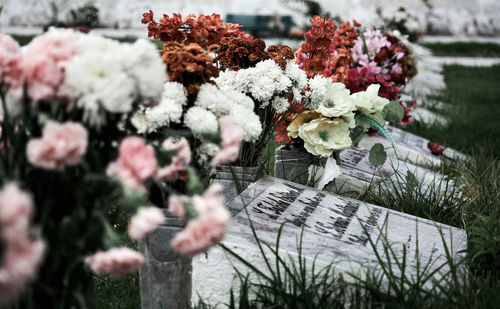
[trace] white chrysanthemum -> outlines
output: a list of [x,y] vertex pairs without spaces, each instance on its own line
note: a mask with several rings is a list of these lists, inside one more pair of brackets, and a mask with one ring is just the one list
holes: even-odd
[[195,102],[195,105],[203,108],[210,111],[219,117],[228,113],[229,113],[232,103],[229,98],[225,96],[223,92],[216,86],[208,83],[206,83],[201,86]]
[[244,140],[248,142],[252,142],[256,141],[259,137],[262,131],[262,125],[258,116],[251,110],[246,109],[238,105],[234,105],[231,110],[230,115],[232,118],[234,123],[240,126],[244,129],[245,133]]
[[303,88],[292,87],[293,101],[296,102],[300,102],[302,100],[303,96],[302,94]]
[[258,75],[263,75],[269,78],[274,80],[278,80],[283,74],[283,70],[281,68],[274,60],[269,59],[267,60],[258,62],[255,66],[255,68],[258,72]]
[[310,90],[306,92],[306,97],[310,99],[309,107],[313,109],[317,108],[321,102],[325,99],[327,92],[328,85],[332,83],[330,79],[322,77],[321,75],[317,75],[308,81]]
[[169,125],[170,122],[179,123],[182,116],[182,105],[177,104],[175,101],[162,98],[162,99],[158,105],[147,108],[145,112],[147,118],[151,121],[159,124],[160,127]]
[[244,93],[251,92],[251,87],[255,80],[259,78],[259,72],[254,68],[247,68],[249,69],[244,69],[237,71],[235,77],[233,85],[233,89]]
[[184,87],[181,83],[175,82],[166,82],[163,87],[162,98],[168,100],[172,100],[177,103],[175,104],[181,105],[181,106],[186,104],[187,102],[187,95]]
[[122,44],[115,40],[110,39],[91,33],[81,36],[81,39],[77,43],[80,53],[84,53],[93,52],[104,54],[111,54],[116,60],[123,59],[123,54],[125,51]]
[[256,80],[251,84],[249,92],[250,92],[253,97],[254,98],[259,101],[265,101],[269,100],[273,97],[275,90],[275,85],[272,79],[267,76],[260,76],[262,77]]
[[44,34],[44,36],[48,36],[60,39],[69,41],[73,44],[80,45],[79,43],[86,35],[78,31],[76,31],[72,29],[60,28],[50,27],[48,31]]
[[290,105],[287,99],[282,97],[275,97],[272,102],[272,105],[274,109],[277,113],[283,113],[287,111]]
[[355,107],[349,91],[343,83],[331,83],[327,89],[327,93],[324,100],[322,101],[316,109],[316,111],[322,114],[327,117],[340,117],[350,113],[355,110]]
[[192,130],[194,134],[198,135],[217,132],[218,128],[218,124],[217,117],[211,112],[203,108],[198,106],[194,106],[189,109],[186,113],[184,117],[184,123],[188,128]]
[[166,68],[155,46],[150,42],[143,39],[139,39],[133,44],[123,44],[122,48],[124,49],[122,60],[126,71],[129,74],[135,79],[140,95],[145,98],[149,98],[153,99],[157,98],[162,94],[164,82],[166,81]]
[[155,128],[154,127],[153,125],[146,116],[145,113],[145,109],[142,105],[133,115],[130,120],[131,124],[136,128],[138,134],[139,133],[140,134],[153,132]]
[[175,102],[175,101],[167,99],[162,99],[158,105],[149,107],[145,107],[141,106],[137,112],[132,116],[131,123],[136,127],[138,134],[156,132],[159,128],[168,126],[172,122],[179,123],[182,116],[183,107]]
[[76,105],[84,110],[84,120],[88,122],[92,125],[98,125],[102,124],[105,116],[101,111],[104,110],[113,113],[124,113],[130,111],[136,94],[135,89],[134,80],[123,71],[120,61],[113,54],[109,54],[94,52],[88,52],[74,57],[66,66],[66,76],[65,81],[61,88],[61,93],[76,100]]
[[227,98],[231,100],[233,105],[234,104],[238,105],[246,109],[254,111],[253,110],[255,105],[253,100],[251,98],[244,94],[238,91],[234,90],[225,90],[223,92]]
[[275,92],[279,93],[282,92],[287,91],[292,85],[292,81],[286,75],[282,74],[275,80]]
[[287,77],[291,79],[295,87],[297,87],[300,89],[305,89],[307,86],[307,76],[304,70],[300,69],[300,68],[296,63],[291,60],[287,60],[287,65],[285,69],[285,73]]
[[352,95],[353,101],[357,109],[363,112],[368,113],[382,112],[385,106],[391,102],[389,100],[382,97],[378,96],[378,93],[380,88],[380,84],[373,84],[368,87],[366,91],[359,92]]
[[225,70],[220,72],[218,77],[214,79],[215,82],[220,89],[225,89],[223,90],[232,89],[236,89],[236,81],[237,71],[232,71],[228,69]]

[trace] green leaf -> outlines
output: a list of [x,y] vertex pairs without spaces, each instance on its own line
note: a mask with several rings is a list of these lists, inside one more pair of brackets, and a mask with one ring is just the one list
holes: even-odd
[[365,132],[365,127],[361,125],[359,125],[355,127],[352,132],[352,135],[351,140],[352,138],[352,143],[355,144],[359,142],[362,139]]
[[369,162],[375,166],[377,167],[385,163],[387,156],[384,147],[381,143],[377,143],[371,148],[369,156]]
[[382,115],[384,119],[392,123],[398,123],[403,119],[404,115],[404,109],[398,101],[391,101],[390,103],[385,106],[382,112]]
[[204,187],[194,168],[192,167],[188,167],[187,170],[188,174],[187,187],[189,193],[201,195],[204,191]]
[[412,172],[408,171],[406,177],[406,186],[409,191],[410,191],[419,186],[419,182],[415,175]]

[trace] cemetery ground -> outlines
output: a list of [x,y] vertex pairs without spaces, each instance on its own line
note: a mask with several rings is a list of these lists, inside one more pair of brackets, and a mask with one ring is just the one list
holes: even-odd
[[[325,270],[316,269],[314,275],[307,273],[304,264],[287,265],[287,257],[281,256],[274,267],[280,270],[271,277],[260,276],[261,282],[254,282],[242,277],[242,287],[229,308],[330,308],[339,307],[366,308],[370,307],[403,308],[443,307],[448,308],[493,308],[500,300],[500,182],[500,107],[498,82],[500,78],[500,66],[484,67],[469,67],[454,65],[444,67],[444,75],[447,88],[441,93],[435,93],[429,99],[447,102],[435,111],[444,115],[450,120],[447,124],[415,122],[404,129],[416,134],[470,155],[471,161],[445,165],[442,170],[460,189],[465,199],[451,198],[458,192],[440,193],[440,187],[448,184],[442,183],[431,186],[428,193],[417,183],[406,183],[406,175],[400,175],[400,181],[404,184],[398,192],[383,190],[373,194],[367,193],[356,198],[378,205],[467,230],[469,249],[466,259],[459,266],[450,261],[450,272],[441,280],[432,282],[431,273],[424,273],[418,278],[411,279],[396,275],[392,269],[370,274],[363,278],[344,280],[349,274],[335,274],[335,264]],[[140,303],[138,274],[132,274],[121,280],[113,280],[106,275],[95,276],[96,302],[99,308],[140,308]],[[275,146],[273,142],[263,156],[268,172],[272,174],[273,159]],[[135,246],[123,232],[125,245]],[[392,252],[379,252],[381,261]],[[197,304],[197,308],[210,308],[202,303]],[[126,221],[117,228],[126,230]],[[262,270],[254,269],[258,277]],[[380,285],[383,277],[388,283]]]

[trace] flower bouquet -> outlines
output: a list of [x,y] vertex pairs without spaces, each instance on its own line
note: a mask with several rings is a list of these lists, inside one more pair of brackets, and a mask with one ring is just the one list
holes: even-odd
[[[347,22],[341,22],[338,27],[331,19],[316,16],[311,19],[312,27],[306,34],[307,40],[297,52],[297,61],[310,79],[302,103],[300,112],[289,116],[278,126],[276,140],[306,151],[316,157],[331,157],[340,163],[338,152],[360,141],[370,128],[385,132],[383,127],[387,121],[400,122],[404,115],[404,108],[399,102],[388,100],[398,98],[399,89],[391,79],[390,68],[398,65],[388,61],[394,58],[388,56],[378,65],[370,64],[369,57],[361,57],[357,52],[360,40],[358,31]],[[385,151],[375,146],[371,151],[378,152],[374,157],[384,157]],[[379,46],[392,46],[385,40],[374,45]],[[404,74],[401,67],[397,74]],[[361,26],[354,20],[355,27]],[[360,61],[364,67],[359,66]]]
[[[93,307],[92,272],[109,274],[116,278],[135,270],[144,263],[144,256],[133,248],[123,246],[121,239],[126,232],[131,239],[140,239],[166,221],[161,207],[168,205],[170,212],[186,222],[183,229],[174,238],[170,245],[181,254],[192,255],[202,252],[222,239],[230,216],[220,195],[221,187],[217,185],[208,186],[207,168],[237,160],[242,140],[252,140],[255,133],[247,128],[248,119],[255,119],[255,126],[259,126],[258,117],[253,114],[253,101],[241,93],[220,90],[209,81],[218,71],[211,63],[212,58],[198,45],[169,44],[160,56],[153,44],[145,40],[139,40],[132,44],[118,42],[98,36],[66,30],[51,29],[22,49],[11,37],[0,33],[0,86],[1,120],[0,159],[0,305],[16,301],[20,307],[44,306],[50,308]],[[213,112],[201,106],[217,101],[220,112]],[[238,113],[245,113],[245,126],[238,124]]]
[[[165,42],[162,53],[169,70],[169,80],[184,83],[190,80],[197,69],[194,65],[186,64],[192,58],[185,56],[179,57],[176,49],[197,50],[196,58],[204,55],[203,65],[207,68],[200,80],[211,84],[191,90],[190,93],[200,92],[204,94],[205,100],[200,100],[194,103],[200,113],[203,108],[204,117],[211,119],[227,113],[231,114],[235,122],[245,128],[245,138],[239,157],[235,164],[244,167],[253,167],[259,165],[259,157],[273,135],[278,120],[276,114],[290,113],[301,99],[307,82],[305,74],[294,62],[293,50],[286,46],[270,46],[266,49],[266,43],[240,31],[241,26],[223,22],[218,14],[183,17],[177,13],[172,16],[164,15],[159,21],[155,21],[153,11],[144,14],[143,23],[148,24],[148,36]],[[239,103],[227,105],[222,98],[223,93]],[[205,145],[207,151],[216,149],[211,145]],[[185,68],[186,74],[179,74],[180,67]]]

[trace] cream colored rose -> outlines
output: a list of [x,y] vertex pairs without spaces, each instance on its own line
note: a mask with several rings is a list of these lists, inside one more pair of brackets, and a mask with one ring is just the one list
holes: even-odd
[[341,150],[350,147],[352,143],[348,124],[340,118],[330,119],[322,117],[311,121],[302,125],[299,129],[298,135],[304,140],[304,146],[309,153],[324,157],[330,156],[335,150]]
[[327,117],[341,117],[351,112],[357,108],[354,105],[353,100],[348,89],[346,89],[344,83],[332,83],[328,86],[326,95],[323,101],[319,105],[316,109],[316,111]]
[[289,137],[296,138],[298,135],[299,129],[302,125],[320,117],[321,117],[321,114],[312,110],[307,110],[296,116],[292,122],[287,128],[288,134]]
[[378,93],[380,88],[380,84],[373,84],[368,87],[366,91],[359,92],[352,95],[354,106],[359,110],[364,113],[371,114],[377,112],[382,112],[383,108],[391,101],[382,97],[378,96]]

